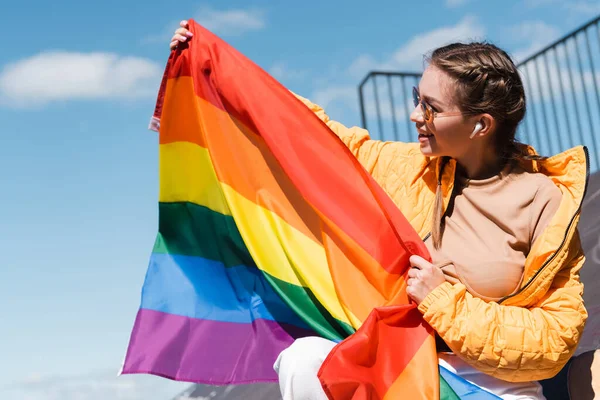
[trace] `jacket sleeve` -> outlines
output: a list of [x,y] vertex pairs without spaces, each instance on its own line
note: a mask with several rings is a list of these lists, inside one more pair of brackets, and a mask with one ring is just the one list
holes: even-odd
[[587,313],[582,300],[583,286],[579,278],[579,272],[585,259],[577,237],[575,253],[553,279],[549,289],[532,307],[507,306],[492,302],[488,303],[471,295],[462,284],[452,285],[446,282],[431,292],[419,306],[424,318],[448,345],[456,355],[472,366],[487,374],[503,380],[515,382],[547,379],[557,374],[573,354],[577,346],[587,318]]
[[399,157],[412,155],[417,149],[410,144],[399,142],[387,142],[371,139],[367,130],[357,127],[353,127],[349,128],[338,122],[331,120],[322,107],[301,96],[293,94],[300,100],[328,126],[342,141],[359,161],[367,171],[377,179],[381,173],[395,157]]

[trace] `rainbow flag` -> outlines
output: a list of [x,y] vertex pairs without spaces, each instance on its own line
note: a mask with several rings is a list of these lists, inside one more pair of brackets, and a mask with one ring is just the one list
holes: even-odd
[[318,375],[330,399],[395,398],[427,399],[459,397],[439,374],[433,334],[405,293],[405,275],[411,253],[429,257],[425,245],[394,204],[329,128],[290,92],[245,57],[199,25],[189,21],[194,38],[187,47],[171,53],[162,82],[153,121],[160,138],[159,231],[143,285],[141,306],[136,318],[122,373],[151,373],[176,380],[212,384],[236,384],[277,380],[272,367],[277,355],[299,337],[315,335],[342,342],[331,353]]

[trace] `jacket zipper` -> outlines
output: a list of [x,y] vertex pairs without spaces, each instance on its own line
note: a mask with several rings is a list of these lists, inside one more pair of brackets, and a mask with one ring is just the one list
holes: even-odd
[[499,300],[497,304],[500,304],[506,300],[515,296],[522,292],[530,286],[535,279],[555,258],[566,242],[567,237],[570,231],[576,216],[580,214],[584,198],[587,192],[589,180],[590,171],[589,160],[589,155],[587,147],[583,146],[585,156],[586,168],[586,173],[584,191],[583,195],[576,211],[569,223],[562,241],[560,245],[553,255],[547,260],[529,280],[528,283],[516,292],[510,295],[504,297]]

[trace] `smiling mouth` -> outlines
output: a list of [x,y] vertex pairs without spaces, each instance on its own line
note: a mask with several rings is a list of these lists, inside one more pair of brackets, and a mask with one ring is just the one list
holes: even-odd
[[429,138],[435,136],[432,134],[427,134],[419,133],[418,137],[421,138]]

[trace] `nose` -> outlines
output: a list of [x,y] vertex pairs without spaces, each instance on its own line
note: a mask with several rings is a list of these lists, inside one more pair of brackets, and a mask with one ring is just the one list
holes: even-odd
[[420,105],[416,105],[410,115],[410,120],[415,123],[423,124],[425,122],[423,113],[422,112]]

